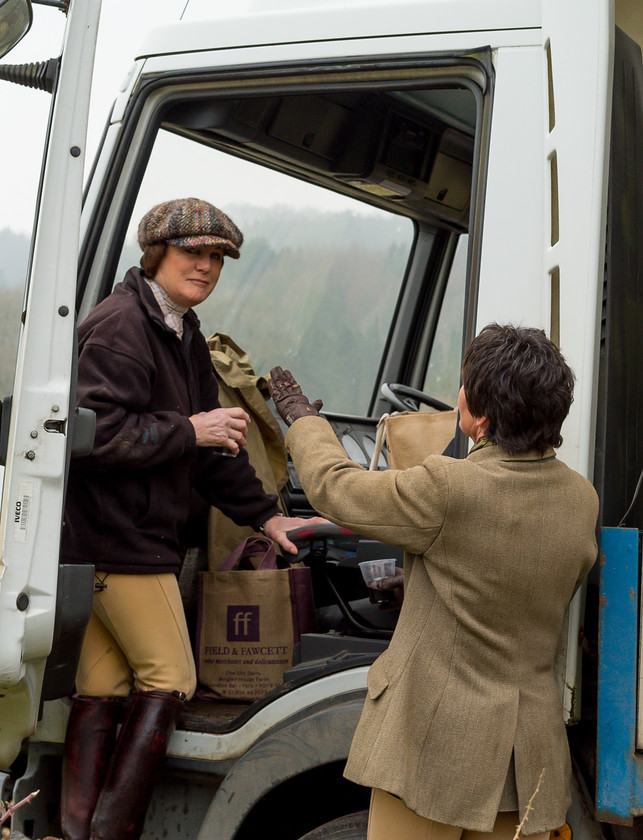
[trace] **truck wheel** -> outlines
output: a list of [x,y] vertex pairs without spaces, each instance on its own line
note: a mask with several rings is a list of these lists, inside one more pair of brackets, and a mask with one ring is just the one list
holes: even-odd
[[299,839],[301,840],[366,840],[367,835],[368,815],[367,810],[343,816],[324,824],[316,828]]

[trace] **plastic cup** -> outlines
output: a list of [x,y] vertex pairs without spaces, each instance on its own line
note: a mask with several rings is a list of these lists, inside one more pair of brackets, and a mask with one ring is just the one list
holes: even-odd
[[385,603],[393,600],[393,592],[389,590],[381,590],[374,587],[380,579],[395,576],[396,558],[384,558],[367,561],[359,562],[360,570],[368,589],[369,599],[372,603]]

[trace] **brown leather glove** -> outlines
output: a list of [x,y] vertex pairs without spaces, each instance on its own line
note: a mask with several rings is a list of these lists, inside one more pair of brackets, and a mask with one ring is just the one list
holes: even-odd
[[278,366],[270,370],[270,378],[268,383],[270,392],[278,412],[288,426],[301,417],[318,415],[323,405],[322,400],[315,400],[312,404],[303,394],[300,387],[290,372]]

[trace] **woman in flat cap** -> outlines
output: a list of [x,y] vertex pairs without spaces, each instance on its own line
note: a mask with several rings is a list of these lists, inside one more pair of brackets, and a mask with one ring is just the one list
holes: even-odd
[[[286,552],[297,552],[285,533],[305,521],[281,516],[276,497],[265,493],[244,451],[249,416],[240,408],[221,408],[209,351],[192,308],[209,297],[219,279],[226,256],[237,260],[244,236],[228,216],[206,201],[190,198],[160,203],[143,217],[138,232],[142,260],[79,327],[78,404],[96,411],[96,439],[90,456],[75,459],[70,472],[61,553],[65,563],[93,563],[96,570],[94,606],[81,654],[64,751],[62,791],[62,827],[65,840],[136,840],[141,834],[156,775],[185,700],[195,692],[196,672],[177,581],[181,560],[180,531],[188,517],[192,488],[238,523],[251,526],[275,540]],[[123,699],[133,693],[117,742],[115,736]]]

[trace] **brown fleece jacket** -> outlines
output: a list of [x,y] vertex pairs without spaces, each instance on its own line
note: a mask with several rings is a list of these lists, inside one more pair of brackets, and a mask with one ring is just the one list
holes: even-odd
[[257,527],[278,511],[277,497],[265,494],[243,449],[236,458],[218,456],[209,448],[197,447],[190,415],[219,407],[218,388],[208,349],[195,313],[187,311],[182,342],[166,325],[141,269],[131,269],[112,294],[96,307],[79,328],[78,405],[95,410],[97,418],[96,440],[91,455],[72,460],[63,527],[61,555],[65,562],[93,563],[99,571],[127,573],[179,572],[179,533],[189,514],[191,488],[238,523]]

